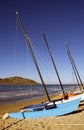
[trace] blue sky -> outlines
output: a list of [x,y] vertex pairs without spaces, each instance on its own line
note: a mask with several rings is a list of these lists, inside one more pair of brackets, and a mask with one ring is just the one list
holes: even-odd
[[3,78],[18,75],[16,76],[21,76],[27,78],[31,78],[38,81],[39,83],[39,77],[36,71],[36,69],[26,45],[25,39],[21,31],[19,24],[17,25],[16,11],[20,12],[21,17],[27,33],[31,40],[31,41],[35,55],[39,65],[41,72],[45,82],[48,83],[58,83],[57,77],[56,76],[46,47],[42,36],[42,32],[46,33],[45,34],[50,48],[56,64],[62,83],[76,83],[70,63],[66,52],[64,43],[67,41],[73,57],[83,82],[84,82],[84,68],[83,70],[84,62],[83,58],[84,56],[84,1],[82,0],[13,0],[15,1],[9,0],[1,0],[0,3],[0,78]]

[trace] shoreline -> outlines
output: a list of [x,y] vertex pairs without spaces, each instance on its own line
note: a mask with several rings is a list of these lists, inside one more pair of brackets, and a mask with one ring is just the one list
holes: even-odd
[[30,100],[24,101],[20,102],[22,101],[17,102],[19,101],[15,102],[17,103],[4,104],[0,105],[0,115],[10,112],[14,112],[15,110],[15,112],[20,110],[20,108],[22,108],[26,106],[33,105],[39,103],[44,102],[48,99],[45,97],[41,97],[43,98],[38,98]]
[[[27,101],[22,101],[16,100],[18,101],[14,100],[16,101],[12,103],[12,99],[10,104],[9,102],[8,104],[6,103],[7,104],[3,103],[5,104],[0,104],[0,114],[4,114],[8,112],[19,111],[21,107],[22,109],[23,107],[36,104],[47,101],[47,97],[43,97],[45,96],[42,97],[38,98],[40,97],[36,98],[26,100],[28,99],[25,100]],[[60,96],[58,95],[51,95],[50,98],[55,99],[53,98],[58,98],[58,99],[62,97],[60,94]]]

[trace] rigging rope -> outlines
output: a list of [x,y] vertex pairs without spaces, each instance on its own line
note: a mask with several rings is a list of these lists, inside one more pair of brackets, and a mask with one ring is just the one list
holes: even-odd
[[[15,61],[14,62],[15,62],[15,72],[18,72],[18,70],[17,70],[17,48],[18,48],[18,32],[20,32],[18,31],[18,18],[16,16],[15,51],[14,54],[15,54],[15,59],[14,59]],[[27,91],[24,90],[24,88],[22,89],[22,87],[19,84],[17,84],[18,89],[21,91],[19,92],[21,95],[27,95]],[[26,48],[27,48],[27,47]],[[27,49],[26,49],[27,50]],[[15,74],[16,75],[16,74]]]
[[[53,80],[52,77],[55,77],[55,73],[50,59],[49,56],[48,56],[47,51],[45,51],[45,53],[44,52],[42,54],[41,51],[39,49],[33,46],[32,47],[38,59],[38,64],[41,64],[39,65],[42,71],[43,77],[46,77],[44,79],[47,82],[47,81],[49,82],[48,79],[51,79],[51,82]],[[42,44],[39,44],[42,45]],[[43,49],[42,47],[41,48]],[[43,72],[45,72],[43,73]],[[46,49],[45,49],[46,50]],[[47,76],[46,76],[47,75]],[[58,81],[57,82],[58,82]]]

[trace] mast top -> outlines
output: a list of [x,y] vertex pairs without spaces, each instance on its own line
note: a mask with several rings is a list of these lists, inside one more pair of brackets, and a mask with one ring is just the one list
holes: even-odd
[[16,12],[17,15],[19,12]]

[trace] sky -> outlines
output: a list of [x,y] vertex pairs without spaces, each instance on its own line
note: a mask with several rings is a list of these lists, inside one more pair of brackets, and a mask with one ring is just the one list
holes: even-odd
[[16,13],[18,11],[20,15],[26,31],[30,39],[32,47],[34,52],[42,75],[45,82],[46,83],[57,83],[55,84],[59,83],[56,75],[50,58],[42,35],[43,31],[45,33],[49,46],[56,64],[57,69],[60,77],[63,84],[68,83],[76,83],[76,82],[71,65],[66,52],[65,46],[65,42],[68,42],[68,45],[70,49],[76,65],[82,80],[84,83],[84,59],[83,61],[84,53],[84,1],[82,0],[12,0],[1,0],[0,3],[0,78],[10,77],[15,76],[19,76],[27,78],[31,78],[39,82],[41,82],[40,81],[39,77],[28,48],[27,47],[25,39],[18,22],[17,20]]

